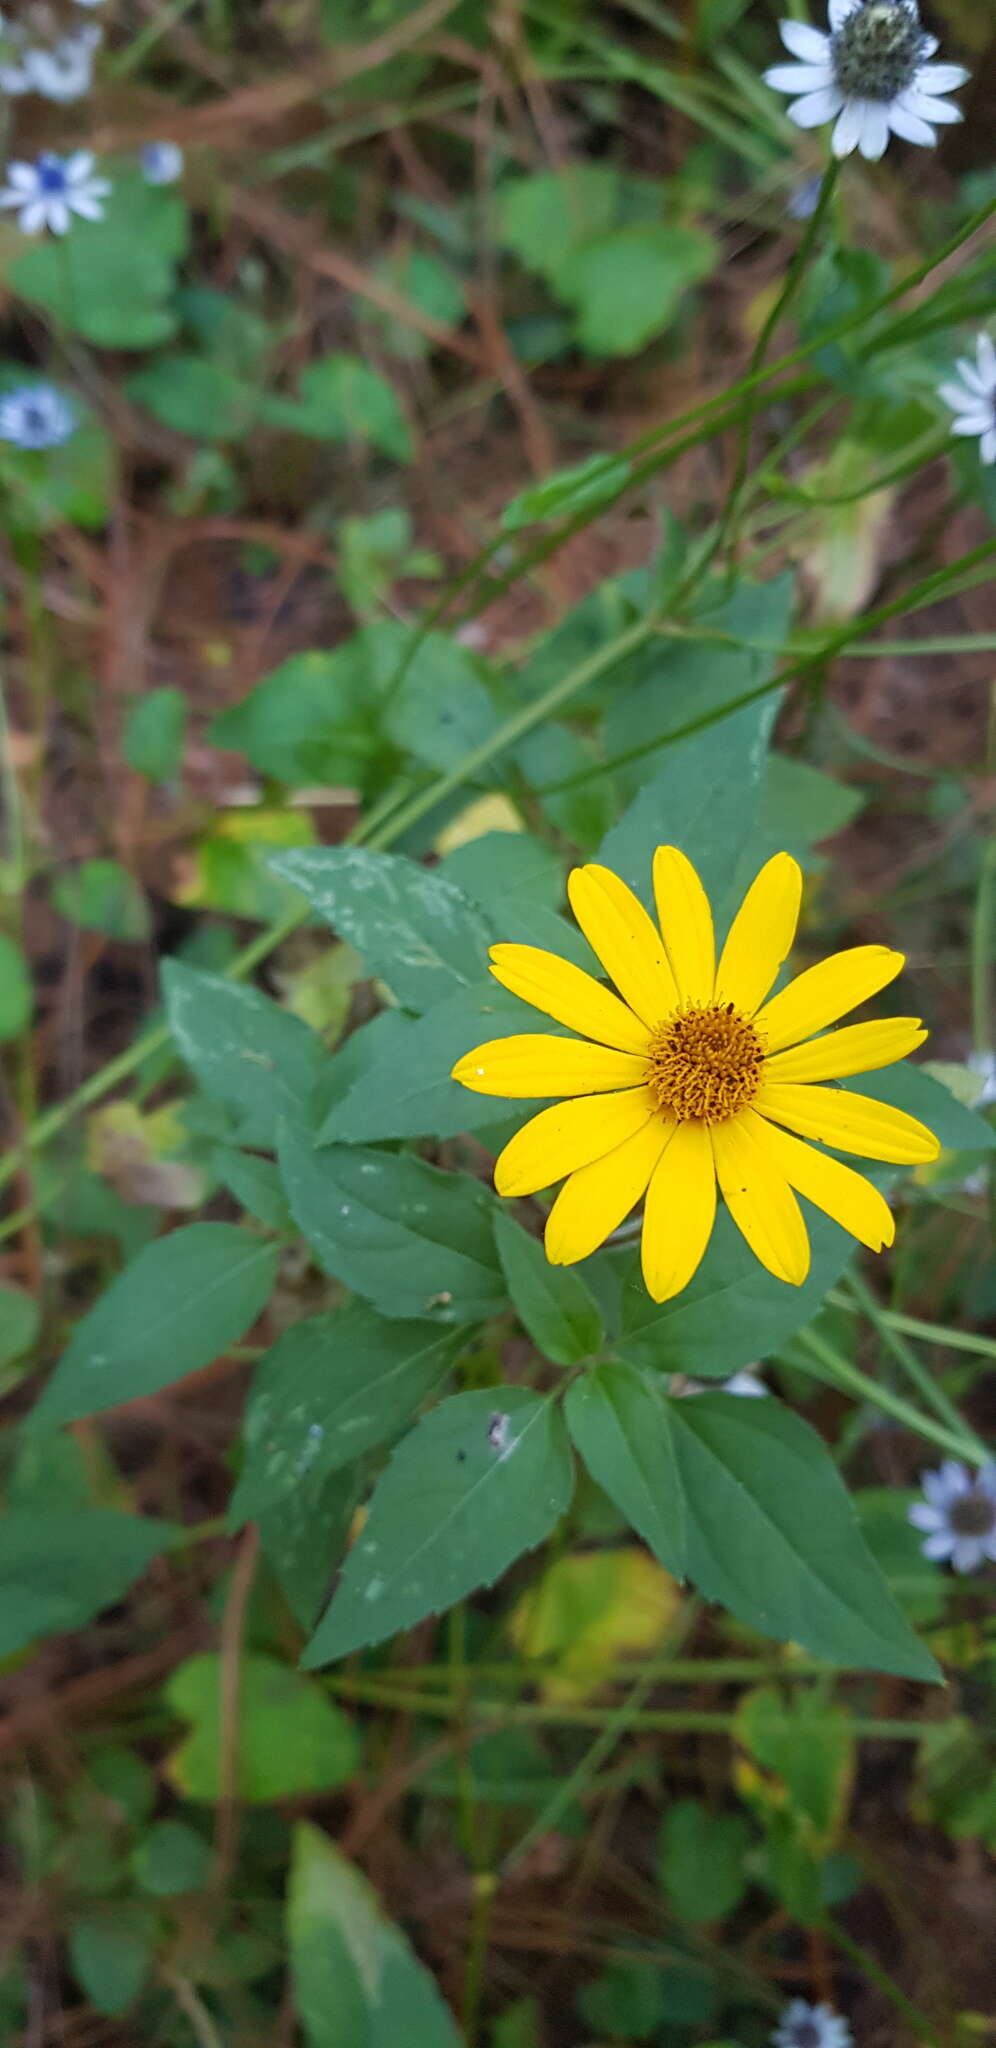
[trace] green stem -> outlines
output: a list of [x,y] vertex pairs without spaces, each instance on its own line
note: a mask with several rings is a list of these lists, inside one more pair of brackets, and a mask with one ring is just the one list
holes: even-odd
[[[476,1698],[470,1703],[474,1719],[496,1725],[559,1726],[601,1730],[606,1726],[605,1707],[544,1703],[519,1703],[504,1699]],[[406,1691],[381,1681],[335,1677],[326,1682],[334,1696],[398,1711],[440,1719],[451,1719],[455,1703],[417,1689]],[[736,1714],[699,1710],[632,1710],[629,1701],[625,1705],[628,1727],[639,1733],[696,1734],[729,1738],[736,1732]],[[901,1720],[853,1717],[852,1731],[858,1739],[920,1741],[925,1734],[924,1724]]]
[[840,1951],[848,1957],[866,1980],[874,1984],[909,2024],[918,2042],[929,2044],[929,2048],[940,2048],[940,2038],[932,2022],[909,2000],[887,1972],[870,1953],[830,1916],[826,1915],[821,1923],[827,1936]]
[[[876,1329],[883,1344],[903,1370],[918,1392],[944,1423],[957,1432],[966,1432],[966,1426],[958,1410],[908,1343],[905,1336],[886,1315],[871,1289],[856,1272],[848,1276],[848,1284],[855,1301]],[[987,1448],[972,1430],[968,1432],[975,1440],[982,1462],[988,1457]]]
[[976,1467],[985,1465],[988,1454],[976,1440],[964,1434],[964,1425],[958,1433],[924,1415],[904,1399],[878,1384],[841,1355],[824,1339],[811,1330],[803,1330],[796,1341],[823,1369],[823,1374],[829,1382],[869,1403],[922,1437]]
[[[832,157],[823,177],[817,202],[786,273],[783,284],[761,327],[749,363],[748,380],[757,376],[762,369],[770,340],[791,303],[821,232],[835,192],[839,171],[839,161]],[[699,568],[699,581],[709,560],[722,552],[729,540],[734,544],[749,466],[751,443],[760,394],[756,389],[749,396],[742,412],[734,477],[710,554]]]
[[992,964],[996,946],[996,837],[990,837],[984,851],[976,893],[972,924],[970,964],[973,1037],[976,1050],[983,1053],[996,1051],[996,1033],[994,1029],[992,999]]

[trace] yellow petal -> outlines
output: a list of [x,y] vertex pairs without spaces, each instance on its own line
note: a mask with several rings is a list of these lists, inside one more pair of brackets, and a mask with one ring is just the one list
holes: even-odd
[[487,1042],[462,1057],[452,1069],[452,1077],[474,1092],[510,1097],[570,1096],[638,1086],[646,1079],[647,1059],[580,1040],[541,1034],[522,1034]]
[[528,1121],[504,1148],[496,1163],[494,1178],[497,1192],[504,1197],[519,1197],[536,1192],[614,1149],[640,1129],[656,1111],[655,1099],[645,1087],[615,1093],[590,1095],[549,1106]]
[[771,1154],[755,1134],[756,1120],[738,1117],[712,1127],[711,1134],[720,1189],[735,1223],[760,1262],[779,1279],[800,1286],[807,1277],[810,1263],[810,1248],[805,1223],[794,1194]]
[[886,1066],[906,1056],[924,1042],[928,1034],[916,1018],[893,1018],[853,1025],[765,1058],[764,1078],[779,1082],[814,1082],[840,1078]]
[[679,1006],[678,992],[658,929],[631,890],[611,870],[592,865],[573,870],[568,878],[568,896],[578,924],[626,1003],[651,1030]]
[[641,1247],[643,1276],[651,1298],[659,1303],[674,1297],[688,1284],[701,1262],[713,1227],[716,1205],[716,1177],[708,1126],[691,1120],[679,1123],[652,1176],[647,1193]]
[[656,850],[653,863],[653,880],[657,913],[668,958],[681,1000],[694,1004],[707,1004],[712,997],[715,966],[713,925],[709,902],[697,872],[685,855],[675,846],[662,846]]
[[776,854],[764,865],[747,892],[734,919],[719,961],[715,984],[716,1001],[732,1001],[746,1016],[752,1016],[769,992],[793,944],[802,896],[802,873],[798,864],[787,852]]
[[891,982],[903,967],[905,955],[882,946],[868,945],[842,951],[804,971],[785,987],[756,1015],[755,1022],[769,1054],[795,1044],[828,1025]]
[[620,1000],[577,966],[539,948],[516,944],[500,944],[491,948],[491,973],[504,986],[562,1024],[599,1043],[638,1054],[647,1052],[648,1030]]
[[883,1195],[873,1184],[844,1163],[816,1149],[749,1110],[742,1114],[745,1122],[763,1144],[770,1159],[792,1187],[870,1249],[878,1253],[895,1239],[895,1220]]
[[655,1115],[644,1127],[613,1151],[569,1176],[549,1213],[545,1234],[545,1246],[549,1262],[562,1266],[577,1262],[596,1250],[624,1220],[644,1192],[674,1126]]
[[934,1159],[941,1149],[937,1139],[922,1123],[901,1110],[854,1092],[799,1084],[763,1083],[751,1106],[760,1114],[788,1127],[802,1136],[867,1158],[902,1164],[918,1164]]

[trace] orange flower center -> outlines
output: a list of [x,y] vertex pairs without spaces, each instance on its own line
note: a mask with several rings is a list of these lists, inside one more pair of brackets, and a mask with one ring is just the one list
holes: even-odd
[[661,1109],[678,1120],[700,1119],[711,1125],[728,1120],[749,1103],[760,1086],[764,1047],[752,1023],[731,1005],[690,1005],[659,1024],[651,1040],[649,1084]]

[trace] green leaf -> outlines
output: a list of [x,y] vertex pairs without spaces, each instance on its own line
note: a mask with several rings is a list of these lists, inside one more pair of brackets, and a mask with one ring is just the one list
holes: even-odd
[[359,1501],[360,1481],[355,1470],[326,1475],[320,1471],[306,1476],[295,1489],[261,1506],[256,1515],[262,1551],[298,1624],[309,1633],[327,1602],[341,1560],[348,1543],[351,1524]]
[[556,290],[561,272],[576,248],[586,240],[611,228],[619,217],[621,174],[611,165],[577,163],[562,171],[553,171],[507,180],[498,195],[498,237],[501,245],[515,254],[525,267],[546,278]]
[[248,1213],[271,1228],[282,1232],[289,1231],[292,1222],[279,1172],[274,1162],[252,1152],[236,1150],[228,1146],[218,1144],[212,1151],[212,1165],[224,1184]]
[[328,1837],[304,1821],[295,1828],[287,1909],[287,1931],[296,2006],[309,2048],[399,2048],[461,2048],[458,2032],[429,1972],[418,1961],[402,1933],[388,1921],[371,1886]]
[[550,1265],[540,1243],[526,1232],[504,1209],[495,1212],[494,1225],[497,1248],[514,1309],[537,1349],[549,1361],[564,1366],[575,1364],[599,1349],[605,1337],[600,1310],[582,1279],[571,1270]]
[[26,958],[20,946],[6,935],[0,934],[0,1043],[16,1040],[29,1022],[32,1010],[32,988]]
[[745,1859],[751,1838],[749,1826],[741,1814],[711,1812],[697,1799],[676,1800],[665,1812],[659,1838],[658,1869],[660,1880],[672,1909],[682,1918],[693,1923],[718,1920],[734,1910],[746,1889]]
[[212,746],[244,752],[259,773],[293,787],[354,782],[375,747],[370,714],[370,664],[370,639],[359,635],[333,651],[316,650],[294,654],[263,680],[241,701],[219,715],[208,730]]
[[151,1896],[172,1897],[201,1890],[207,1880],[213,1858],[212,1846],[194,1829],[182,1821],[165,1819],[154,1822],[136,1846],[131,1859],[132,1874],[139,1890]]
[[679,1296],[662,1304],[653,1303],[640,1279],[638,1254],[627,1258],[622,1290],[623,1332],[618,1349],[631,1362],[660,1371],[685,1373],[701,1378],[722,1378],[778,1350],[794,1332],[810,1322],[854,1254],[854,1242],[846,1232],[809,1204],[803,1203],[812,1254],[809,1276],[801,1287],[789,1286],[763,1269],[724,1208],[718,1213],[708,1249],[691,1283]]
[[0,1657],[5,1657],[39,1637],[83,1626],[104,1609],[115,1604],[152,1561],[172,1543],[175,1533],[168,1524],[100,1509],[45,1508],[9,1510],[0,1523]]
[[496,1199],[486,1187],[466,1176],[443,1172],[416,1158],[341,1146],[314,1151],[303,1132],[287,1129],[280,1145],[280,1166],[293,1215],[325,1270],[371,1301],[384,1315],[401,1318],[431,1317],[435,1322],[466,1323],[488,1315],[504,1302],[505,1294],[491,1228]]
[[402,856],[343,847],[300,850],[272,857],[269,865],[286,881],[301,890],[316,911],[363,955],[368,971],[386,982],[403,1005],[420,1012],[461,987],[481,982],[491,936],[482,914],[448,881]]
[[206,357],[178,352],[161,358],[131,375],[126,387],[129,398],[171,430],[197,440],[220,443],[241,440],[251,428],[258,413],[262,396],[256,386],[243,380],[221,364]]
[[169,781],[176,775],[182,758],[186,718],[186,699],[179,689],[167,686],[152,690],[136,700],[128,712],[123,739],[123,755],[132,768],[156,783]]
[[243,1112],[236,1138],[246,1144],[269,1148],[275,1144],[279,1121],[286,1116],[307,1118],[323,1058],[322,1044],[308,1026],[256,989],[170,959],[163,963],[162,982],[168,1025],[181,1054],[208,1094]]
[[244,1420],[245,1464],[229,1510],[232,1526],[258,1515],[263,1506],[282,1503],[308,1477],[333,1474],[405,1429],[420,1408],[443,1384],[463,1343],[463,1332],[443,1331],[428,1322],[386,1321],[364,1303],[352,1303],[341,1309],[299,1321],[279,1338],[257,1368]]
[[75,1921],[70,1928],[68,1937],[70,1964],[76,1981],[96,2011],[112,2018],[126,2011],[138,1997],[152,1962],[152,1923],[143,1924],[128,1903],[117,1902],[113,1918],[92,1917]]
[[555,913],[563,903],[565,894],[564,860],[554,847],[528,833],[495,830],[465,843],[446,855],[437,871],[494,919],[501,920],[522,907]]
[[785,849],[802,858],[807,850],[839,832],[861,812],[868,800],[865,792],[838,781],[801,759],[771,752],[761,807],[761,823],[772,852]]
[[308,1668],[331,1662],[370,1642],[379,1641],[452,1604],[479,1587],[491,1585],[517,1556],[536,1547],[549,1533],[569,1503],[574,1479],[564,1423],[549,1399],[509,1385],[452,1396],[433,1411],[400,1443],[374,1490],[362,1534],[348,1555],[337,1592],[304,1656]]
[[564,517],[585,510],[594,510],[617,494],[628,483],[631,473],[631,463],[617,456],[595,455],[580,463],[556,472],[539,484],[531,486],[511,500],[503,512],[500,523],[504,530],[514,532],[528,525]]
[[34,1430],[96,1413],[156,1391],[209,1363],[243,1335],[264,1308],[277,1273],[278,1249],[231,1224],[199,1223],[173,1232],[145,1247],[77,1326],[68,1347],[26,1425]]
[[823,1852],[831,1846],[845,1820],[855,1766],[855,1743],[852,1716],[847,1708],[830,1703],[814,1688],[793,1689],[791,1696],[784,1697],[772,1686],[756,1688],[742,1697],[736,1713],[736,1739],[767,1772],[776,1774],[794,1812],[808,1824],[811,1849]]
[[[404,1019],[399,1042],[384,1045],[379,1055],[362,1065],[353,1083],[334,1104],[318,1132],[319,1144],[368,1142],[430,1135],[437,1139],[489,1128],[510,1113],[507,1099],[478,1095],[451,1078],[452,1067],[461,1056],[483,1041],[531,1031],[557,1031],[548,1019],[492,981],[458,991],[416,1019]],[[539,1103],[514,1104],[523,1121]]]
[[678,846],[696,866],[711,901],[719,934],[740,893],[733,878],[736,864],[747,855],[757,824],[765,773],[767,743],[776,708],[775,694],[730,713],[668,749],[656,774],[644,785],[629,808],[605,839],[598,859],[626,880],[645,904],[652,908],[651,878],[653,853],[661,842]]
[[675,1452],[669,1404],[645,1376],[624,1362],[609,1362],[595,1368],[570,1388],[564,1407],[571,1438],[590,1473],[667,1570],[682,1579],[686,1568],[686,1511]]
[[297,399],[271,398],[265,402],[262,416],[276,425],[284,426],[318,440],[344,443],[367,442],[394,461],[409,462],[414,454],[410,431],[392,386],[358,356],[334,352],[307,366],[300,379]]
[[833,1665],[876,1670],[927,1681],[939,1679],[938,1666],[904,1619],[862,1538],[852,1504],[827,1449],[809,1426],[773,1399],[745,1400],[719,1394],[705,1394],[671,1403],[678,1464],[687,1501],[688,1574],[707,1599],[718,1601],[751,1627],[780,1640],[796,1641]]
[[139,940],[147,938],[149,931],[148,911],[144,894],[137,882],[118,862],[108,859],[91,859],[55,878],[52,889],[52,900],[57,910],[66,918],[84,929],[100,931],[118,939]]
[[20,1290],[0,1285],[0,1369],[5,1368],[30,1350],[36,1340],[40,1326],[40,1311],[35,1299]]
[[72,234],[24,250],[9,266],[8,281],[14,293],[45,312],[56,331],[69,331],[104,349],[145,349],[169,340],[177,327],[171,304],[178,262],[187,248],[187,214],[179,193],[149,186],[138,172],[130,173],[119,167],[100,222],[76,222]]
[[[352,1723],[320,1688],[269,1656],[250,1654],[240,1659],[239,1676],[236,1796],[249,1803],[267,1803],[308,1793],[323,1793],[349,1781],[358,1764],[358,1743]],[[185,1797],[213,1802],[221,1796],[222,1774],[221,1658],[210,1652],[190,1658],[172,1673],[165,1690],[170,1707],[179,1718],[191,1724],[190,1733],[168,1759],[167,1774]]]
[[714,239],[701,230],[677,224],[638,222],[583,243],[558,268],[556,290],[576,310],[578,342],[593,356],[632,355],[673,322],[685,294],[715,269],[719,254]]

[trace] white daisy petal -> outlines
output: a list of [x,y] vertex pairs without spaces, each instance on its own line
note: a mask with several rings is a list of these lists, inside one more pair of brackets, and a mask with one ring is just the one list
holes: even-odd
[[992,407],[975,414],[961,414],[954,418],[950,425],[950,432],[956,436],[968,436],[981,435],[989,430],[992,423]]
[[832,145],[834,155],[841,158],[853,152],[859,141],[863,129],[864,109],[864,101],[848,100],[844,106],[833,132]]
[[919,91],[914,85],[902,96],[903,104],[906,110],[922,118],[938,125],[958,123],[963,119],[961,109],[946,100]]
[[834,118],[841,108],[842,97],[837,88],[831,86],[810,94],[793,103],[787,110],[790,119],[797,125],[805,129],[822,125]]
[[954,1459],[944,1459],[939,1469],[941,1478],[944,1483],[949,1498],[959,1498],[972,1491],[973,1481],[970,1471],[961,1461]]
[[64,172],[68,183],[75,185],[87,179],[93,169],[95,160],[92,151],[81,150],[74,152],[65,159]]
[[42,231],[49,222],[48,203],[44,200],[35,200],[28,203],[20,215],[18,224],[22,232],[27,235],[33,235]]
[[900,101],[894,101],[887,108],[889,125],[893,132],[903,140],[922,146],[933,146],[936,141],[935,131],[927,122],[904,107]]
[[944,1511],[923,1501],[911,1505],[908,1510],[908,1518],[911,1524],[926,1533],[936,1533],[945,1525]]
[[783,43],[790,52],[805,63],[817,64],[830,62],[830,40],[825,34],[805,24],[791,20],[782,20],[779,25],[779,32]]
[[23,162],[11,162],[7,168],[8,185],[13,189],[28,193],[34,192],[37,184],[37,173],[34,165]]
[[980,442],[980,457],[983,464],[988,467],[996,462],[996,426],[992,426],[982,436]]
[[828,11],[829,26],[832,32],[837,32],[849,16],[860,3],[860,0],[829,0]]
[[970,74],[964,67],[949,63],[920,65],[916,75],[916,86],[932,93],[948,93],[960,87],[968,81]]
[[968,1574],[978,1570],[985,1558],[980,1540],[976,1537],[960,1537],[954,1544],[951,1561],[955,1571],[961,1574]]
[[933,1561],[944,1561],[952,1554],[956,1539],[948,1528],[927,1537],[922,1546],[922,1555]]
[[71,209],[62,198],[49,196],[47,203],[47,219],[50,230],[57,235],[62,235],[67,232],[71,224]]
[[878,161],[884,153],[888,143],[889,123],[886,105],[881,102],[865,101],[863,118],[859,140],[859,148],[862,155],[867,161]]
[[932,35],[925,35],[921,46],[923,57],[928,58],[932,57],[940,47],[939,39]]
[[982,333],[977,338],[977,357],[979,370],[990,389],[996,388],[996,347],[988,334]]
[[956,364],[956,368],[969,392],[974,392],[984,397],[989,396],[990,380],[969,358],[958,358]]
[[103,209],[98,198],[91,193],[85,192],[72,193],[70,201],[70,210],[81,217],[91,221],[100,221],[103,217]]
[[763,73],[764,82],[772,89],[790,94],[797,93],[803,94],[821,89],[833,84],[833,72],[829,64],[817,65],[790,64],[771,67]]

